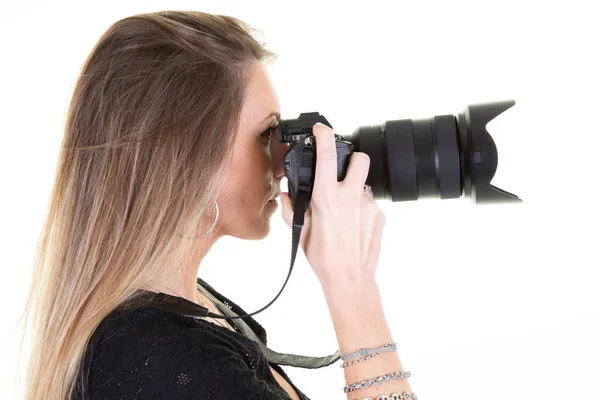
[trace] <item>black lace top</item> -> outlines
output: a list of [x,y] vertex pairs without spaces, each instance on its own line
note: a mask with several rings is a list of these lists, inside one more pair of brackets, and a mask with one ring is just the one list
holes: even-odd
[[[302,400],[311,400],[295,386],[279,365],[269,364],[256,343],[237,330],[233,331],[205,320],[187,316],[177,312],[177,308],[166,309],[152,305],[129,308],[119,307],[104,319],[93,334],[86,351],[73,399],[81,400],[146,399],[160,400],[177,399],[245,399],[278,400],[291,398],[272,376],[269,365],[288,381]],[[222,302],[227,302],[238,315],[248,313],[220,294],[199,278],[199,283]],[[265,329],[250,316],[243,318],[266,346],[267,341]],[[177,304],[192,303],[185,299],[164,294],[160,294],[177,300]],[[154,295],[153,291],[145,294]]]

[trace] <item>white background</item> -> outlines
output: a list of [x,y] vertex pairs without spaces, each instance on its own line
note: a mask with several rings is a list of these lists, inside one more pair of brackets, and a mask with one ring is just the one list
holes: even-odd
[[[0,230],[2,289],[0,399],[19,398],[14,376],[21,329],[13,329],[24,304],[34,249],[46,210],[58,154],[64,118],[77,73],[89,51],[112,22],[132,14],[170,9],[193,10],[236,16],[261,30],[269,48],[279,54],[279,61],[268,67],[282,105],[282,118],[297,118],[300,112],[320,111],[339,134],[348,135],[356,128],[389,120],[461,113],[467,104],[512,99],[517,103],[487,126],[498,147],[499,163],[493,184],[524,199],[521,205],[475,206],[468,198],[379,204],[387,219],[377,276],[386,315],[405,369],[412,371],[411,386],[420,399],[600,399],[598,383],[600,348],[598,272],[598,169],[599,15],[590,2],[516,1],[308,2],[254,1],[216,1],[76,2],[24,2],[2,9],[0,28],[1,158]],[[202,262],[200,276],[247,311],[254,312],[273,300],[288,275],[292,232],[282,220],[280,207],[273,216],[271,235],[262,241],[244,241],[230,237],[222,238]],[[300,249],[290,281],[276,303],[254,318],[267,329],[269,347],[277,351],[316,356],[332,355],[337,349],[337,340],[320,285]],[[345,399],[343,370],[338,362],[326,368],[314,370],[283,366],[293,382],[312,399]],[[246,282],[258,282],[252,290]],[[280,188],[287,192],[287,179]]]

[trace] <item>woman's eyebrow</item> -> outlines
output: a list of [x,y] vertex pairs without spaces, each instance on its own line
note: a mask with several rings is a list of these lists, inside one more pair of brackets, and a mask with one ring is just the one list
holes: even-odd
[[275,111],[272,111],[261,123],[261,124],[263,123],[273,116],[276,116],[278,121],[281,117],[280,113]]

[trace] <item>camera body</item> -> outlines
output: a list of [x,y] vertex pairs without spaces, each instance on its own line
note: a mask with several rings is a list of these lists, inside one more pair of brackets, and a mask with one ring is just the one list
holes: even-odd
[[[301,113],[298,119],[281,120],[278,129],[278,139],[280,143],[289,143],[290,147],[284,156],[284,169],[288,182],[288,191],[294,208],[299,189],[308,191],[308,199],[304,212],[308,207],[312,194],[316,165],[316,141],[311,128],[319,122],[332,128],[331,124],[321,115],[317,112]],[[342,181],[345,177],[350,157],[354,150],[354,145],[342,136],[335,134],[337,161],[337,181]]]

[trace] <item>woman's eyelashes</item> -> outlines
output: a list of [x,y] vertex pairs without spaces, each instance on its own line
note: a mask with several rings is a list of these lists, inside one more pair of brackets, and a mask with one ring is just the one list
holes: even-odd
[[261,137],[268,140],[270,143],[272,133],[277,129],[277,126],[271,126],[261,134]]
[[264,139],[270,139],[270,136],[272,128],[270,126],[268,129],[263,132],[260,136]]

